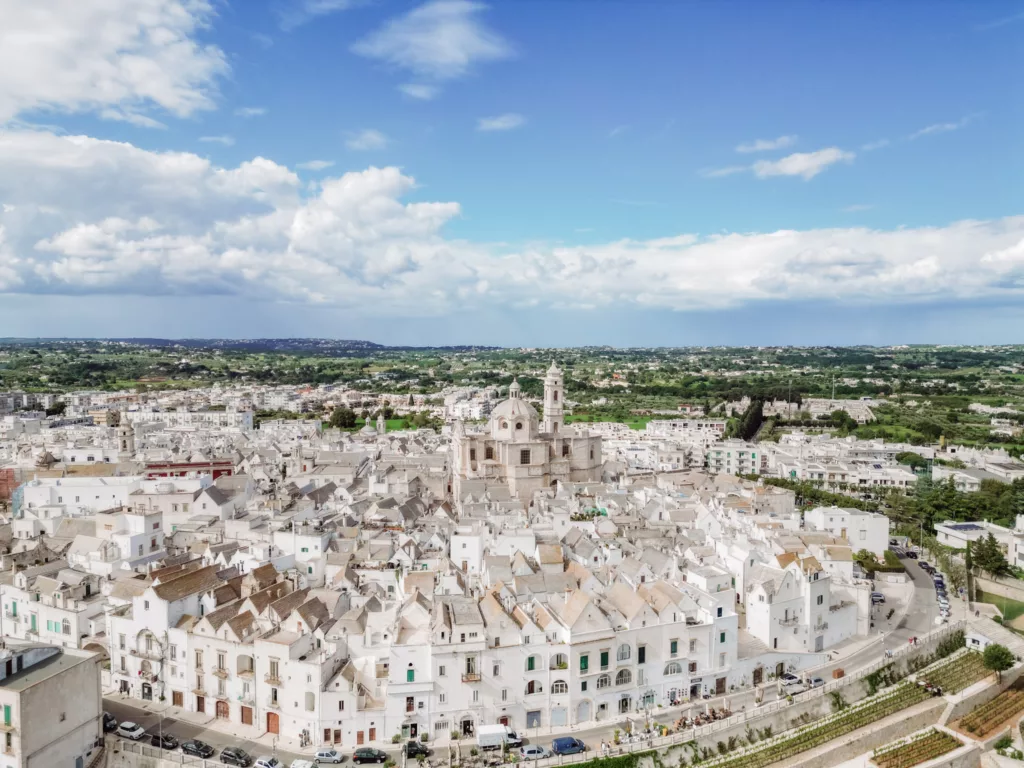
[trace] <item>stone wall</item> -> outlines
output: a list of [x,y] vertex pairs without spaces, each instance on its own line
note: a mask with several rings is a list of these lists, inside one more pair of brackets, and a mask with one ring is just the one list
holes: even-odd
[[1000,685],[993,685],[990,678],[975,684],[960,694],[961,698],[953,704],[946,722],[952,722],[958,720],[975,708],[989,702],[1015,682],[1024,674],[1024,665],[1018,664],[1015,668],[1002,673]]
[[980,576],[974,576],[974,583],[977,588],[988,594],[1004,597],[1024,603],[1024,582],[1014,579],[992,578]]

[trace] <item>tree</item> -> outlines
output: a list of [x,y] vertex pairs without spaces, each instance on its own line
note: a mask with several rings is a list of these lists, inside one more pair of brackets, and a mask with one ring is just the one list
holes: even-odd
[[975,566],[994,576],[1001,576],[1009,573],[1009,565],[997,540],[991,532],[987,537],[982,538],[975,542],[973,549],[973,561]]
[[997,644],[990,644],[985,649],[983,655],[983,661],[985,668],[997,672],[997,681],[1001,681],[1001,672],[1008,670],[1013,666],[1016,660],[1013,654],[1007,647]]
[[337,408],[331,413],[330,422],[331,426],[337,428],[354,428],[356,425],[356,416],[355,412],[348,408]]
[[46,416],[64,415],[66,408],[66,403],[62,401],[58,401],[52,406],[45,409]]

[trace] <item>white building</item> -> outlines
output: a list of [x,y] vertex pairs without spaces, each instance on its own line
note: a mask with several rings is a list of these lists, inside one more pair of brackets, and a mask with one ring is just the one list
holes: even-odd
[[809,530],[823,531],[840,538],[847,539],[854,552],[866,549],[880,558],[888,548],[889,528],[889,521],[886,516],[878,513],[849,508],[827,507],[818,507],[808,511],[804,515],[805,524]]

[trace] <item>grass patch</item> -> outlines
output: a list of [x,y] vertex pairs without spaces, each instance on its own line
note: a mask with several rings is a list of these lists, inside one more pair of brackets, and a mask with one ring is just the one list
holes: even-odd
[[611,422],[624,424],[635,430],[641,430],[645,429],[648,422],[653,418],[649,416],[633,416],[626,418],[616,418],[609,416],[605,416],[582,414],[577,415],[567,415],[563,418],[566,424],[578,423],[582,425],[588,422],[598,423],[599,422]]
[[1009,622],[1024,614],[1024,602],[1014,600],[983,592],[979,589],[976,594],[976,602],[980,602],[997,606],[1003,614],[1004,620]]

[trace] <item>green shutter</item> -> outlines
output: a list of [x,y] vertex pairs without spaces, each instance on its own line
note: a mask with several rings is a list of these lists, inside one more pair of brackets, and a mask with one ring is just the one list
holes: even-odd
[[585,673],[588,669],[589,661],[588,655],[582,655],[580,658],[580,671]]
[[678,650],[678,640],[672,640],[670,644],[670,653],[673,655],[677,654]]
[[10,705],[4,705],[3,710],[4,719],[4,723],[7,727],[11,725],[11,709]]
[[407,682],[411,683],[414,682],[415,675],[415,671],[412,669],[408,669],[407,672]]
[[535,657],[529,656],[527,662],[527,671],[533,671],[535,668]]
[[17,602],[13,601],[12,601],[11,605],[12,611],[12,616],[16,617],[17,615]]
[[601,668],[604,669],[608,667],[609,663],[609,651],[602,651],[600,654],[600,660]]

